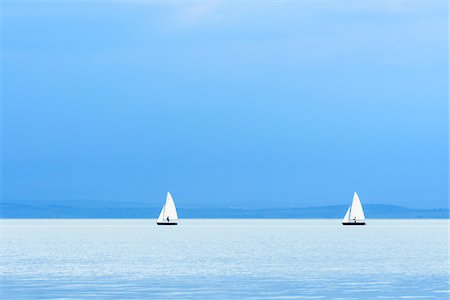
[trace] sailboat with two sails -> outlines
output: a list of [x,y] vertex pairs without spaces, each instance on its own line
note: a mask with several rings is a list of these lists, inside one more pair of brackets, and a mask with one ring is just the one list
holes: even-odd
[[343,226],[344,225],[365,225],[365,217],[361,202],[356,192],[354,192],[353,199],[353,200],[346,213],[342,221]]
[[160,225],[177,225],[178,223],[178,216],[174,201],[170,193],[171,192],[168,192],[166,197],[166,201],[163,207],[157,220],[157,224]]

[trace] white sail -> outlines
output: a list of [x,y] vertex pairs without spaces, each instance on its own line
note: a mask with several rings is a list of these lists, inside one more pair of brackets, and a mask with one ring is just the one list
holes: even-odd
[[163,222],[164,216],[165,205],[164,205],[157,220],[158,223]]
[[365,221],[365,218],[362,206],[359,198],[356,192],[354,194],[352,203],[348,209],[346,214],[344,217],[343,222],[354,222]]
[[343,222],[349,222],[350,220],[349,216],[350,217],[351,206],[350,205],[343,219]]
[[350,215],[350,219],[352,220],[363,221],[365,220],[365,218],[362,206],[359,198],[356,192],[355,191],[353,198]]
[[168,222],[172,222],[178,220],[178,217],[175,205],[172,197],[170,193],[168,192],[167,194],[166,201],[157,220],[158,223]]
[[172,197],[170,193],[168,192],[167,194],[165,206],[164,215],[165,218],[169,217],[171,221],[172,220],[177,220],[178,218],[178,217],[175,205]]

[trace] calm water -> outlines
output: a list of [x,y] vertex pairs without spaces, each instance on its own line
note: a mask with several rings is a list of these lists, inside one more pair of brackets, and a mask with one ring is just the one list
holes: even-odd
[[249,299],[360,299],[364,298],[389,299],[410,298],[449,299],[448,220],[370,220],[366,227],[341,227],[339,220],[185,220],[178,226],[156,226],[153,220],[2,220],[1,267],[1,295],[3,299],[52,298],[74,299],[78,298],[165,299],[193,298],[204,299],[228,298]]

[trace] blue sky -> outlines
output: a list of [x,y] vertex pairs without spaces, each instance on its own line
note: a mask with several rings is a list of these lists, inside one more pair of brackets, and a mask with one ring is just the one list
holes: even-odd
[[180,207],[298,207],[349,203],[354,191],[358,192],[363,203],[387,203],[416,208],[448,207],[448,112],[447,1],[333,1],[114,1],[2,1],[2,199],[10,201],[93,199],[111,202],[128,201],[160,205],[169,189]]

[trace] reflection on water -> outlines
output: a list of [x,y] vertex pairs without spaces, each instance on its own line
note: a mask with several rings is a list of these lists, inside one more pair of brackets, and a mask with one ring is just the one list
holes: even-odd
[[342,227],[339,220],[184,220],[179,226],[157,227],[153,220],[2,220],[1,273],[1,294],[3,299],[42,298],[106,298],[111,297],[127,299],[158,298],[172,299],[183,298],[310,299],[358,299],[365,298],[394,299],[405,298],[448,299],[450,295],[448,276],[448,220],[373,220],[365,227]]

